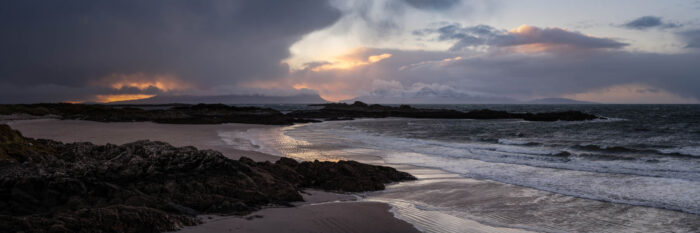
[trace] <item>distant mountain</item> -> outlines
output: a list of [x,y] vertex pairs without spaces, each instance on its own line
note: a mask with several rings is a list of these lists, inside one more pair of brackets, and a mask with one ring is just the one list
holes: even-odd
[[182,103],[187,104],[210,103],[237,104],[311,104],[326,103],[328,102],[317,94],[298,94],[300,95],[284,96],[250,95],[229,95],[207,96],[193,96],[189,95],[167,96],[155,96],[151,98],[127,101],[113,102],[110,104],[161,104]]
[[540,99],[537,99],[529,101],[524,102],[524,103],[529,104],[596,104],[595,102],[591,102],[581,101],[571,99],[563,98],[544,98]]
[[375,104],[501,104],[518,103],[513,99],[502,97],[495,97],[465,96],[461,98],[445,97],[435,96],[437,97],[387,97],[365,96],[355,98],[341,101],[347,103],[352,103],[358,101]]
[[351,99],[340,101],[343,102],[352,103],[358,101],[375,104],[497,104],[518,103],[515,99],[504,97],[478,95],[459,92],[449,89],[438,90],[431,88],[421,88],[421,89],[410,91],[392,91],[376,90],[369,94]]

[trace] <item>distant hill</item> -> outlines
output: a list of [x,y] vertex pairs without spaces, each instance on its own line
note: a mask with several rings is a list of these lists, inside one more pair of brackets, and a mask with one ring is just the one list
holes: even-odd
[[463,96],[459,98],[435,96],[433,97],[387,97],[365,96],[355,98],[341,101],[347,103],[352,103],[358,101],[375,104],[503,104],[518,103],[513,99],[502,97],[490,97],[468,96]]
[[481,96],[460,94],[458,95],[434,95],[412,96],[402,96],[398,97],[394,96],[384,96],[370,95],[362,96],[351,99],[340,101],[347,103],[351,103],[358,101],[375,104],[597,104],[594,102],[589,102],[563,98],[545,98],[526,101],[519,101],[511,98],[505,97]]
[[381,91],[377,91],[351,99],[341,101],[341,102],[352,103],[356,101],[377,104],[497,104],[518,103],[515,99],[504,97],[477,95],[462,93],[451,90],[436,90],[429,88],[423,88],[417,91],[404,91],[396,93]]
[[529,104],[597,104],[594,102],[580,101],[571,99],[563,98],[543,98],[541,99],[537,99],[529,101],[524,102],[524,103]]
[[110,104],[159,104],[182,103],[187,104],[210,103],[237,104],[313,104],[326,103],[328,102],[317,94],[298,94],[300,95],[284,96],[250,95],[229,95],[207,96],[193,96],[189,95],[169,96],[155,96],[151,98],[127,101],[113,102]]

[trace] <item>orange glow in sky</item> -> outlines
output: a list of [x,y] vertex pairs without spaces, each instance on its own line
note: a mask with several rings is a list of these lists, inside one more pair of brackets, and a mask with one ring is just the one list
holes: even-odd
[[65,101],[61,102],[64,103],[77,104],[84,103],[84,101],[77,101],[67,100],[69,101]]
[[310,70],[317,72],[322,71],[344,69],[351,69],[360,66],[362,66],[378,62],[385,59],[389,58],[393,55],[389,53],[378,54],[369,56],[365,58],[363,57],[358,57],[358,55],[365,51],[365,48],[359,48],[351,50],[349,53],[339,56],[325,64],[313,68]]
[[112,88],[118,90],[124,88],[135,88],[139,90],[145,90],[149,88],[156,88],[161,91],[165,92],[175,90],[185,89],[191,86],[181,81],[172,75],[165,75],[161,74],[151,75],[147,75],[143,73],[134,73],[132,74],[115,74],[104,78],[102,82],[107,84]]
[[177,86],[173,83],[167,83],[159,81],[143,81],[139,82],[120,82],[114,83],[110,86],[115,89],[119,89],[131,87],[136,88],[140,90],[144,90],[150,87],[154,87],[160,90],[165,91],[166,91],[177,88],[175,87]]
[[104,77],[92,83],[95,86],[106,87],[124,92],[124,89],[133,88],[138,93],[112,94],[106,93],[94,96],[94,97],[88,100],[78,100],[64,101],[70,103],[80,103],[92,101],[103,103],[134,100],[149,98],[157,95],[155,94],[139,93],[153,88],[160,92],[170,92],[192,88],[192,85],[182,81],[174,75],[166,74],[147,74],[138,72],[140,73],[120,74],[112,74]]
[[97,95],[96,97],[96,101],[102,103],[108,103],[122,101],[136,100],[150,98],[155,96],[156,95],[142,94],[116,94],[112,95]]

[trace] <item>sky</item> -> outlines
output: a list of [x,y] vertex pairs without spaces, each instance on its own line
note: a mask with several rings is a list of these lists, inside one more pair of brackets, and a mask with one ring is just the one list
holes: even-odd
[[318,94],[330,101],[367,97],[373,99],[412,100],[426,98],[468,103],[483,103],[510,100],[524,101],[542,98],[564,98],[603,103],[700,103],[700,0],[601,0],[581,1],[559,0],[398,0],[192,1],[177,0],[125,1],[84,0],[63,1],[12,0],[0,2],[0,103],[72,102],[109,102],[172,95],[273,95]]

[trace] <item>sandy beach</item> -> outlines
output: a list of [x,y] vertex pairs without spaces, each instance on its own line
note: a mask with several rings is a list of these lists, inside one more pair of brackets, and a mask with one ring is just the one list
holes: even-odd
[[[247,216],[201,216],[205,223],[194,227],[190,227],[180,230],[184,232],[301,232],[419,232],[410,224],[398,219],[390,212],[391,206],[380,202],[357,201],[355,196],[308,190],[304,195],[305,202],[295,203],[296,207],[288,208],[268,208],[252,213]],[[199,125],[181,125],[159,124],[147,122],[121,123],[106,123],[86,121],[46,119],[34,119],[5,122],[27,137],[50,139],[67,143],[74,142],[91,142],[97,144],[121,144],[141,140],[154,140],[167,142],[175,146],[194,146],[200,149],[210,149],[219,151],[229,158],[236,159],[244,155],[258,161],[275,161],[279,157],[259,152],[235,149],[220,139],[217,133],[221,131],[243,131],[254,128],[261,129],[281,126],[273,126],[245,124]]]
[[271,128],[276,126],[248,124],[195,125],[159,124],[150,122],[108,123],[89,121],[48,119],[32,119],[7,122],[11,127],[20,131],[26,137],[50,139],[67,143],[74,142],[89,142],[97,144],[122,144],[142,140],[162,141],[178,147],[187,146],[194,146],[200,149],[209,149],[218,151],[229,158],[236,159],[245,156],[257,161],[276,160],[280,157],[254,151],[236,149],[226,144],[216,133],[222,131],[243,131],[254,128],[259,129]]
[[307,204],[292,208],[267,208],[244,217],[221,217],[212,219],[199,226],[186,228],[180,231],[190,233],[219,232],[247,232],[256,233],[279,232],[307,233],[314,232],[322,233],[329,232],[359,233],[364,232],[368,233],[397,232],[419,232],[409,224],[393,217],[389,212],[390,207],[384,203],[372,202],[331,202],[311,205]]

